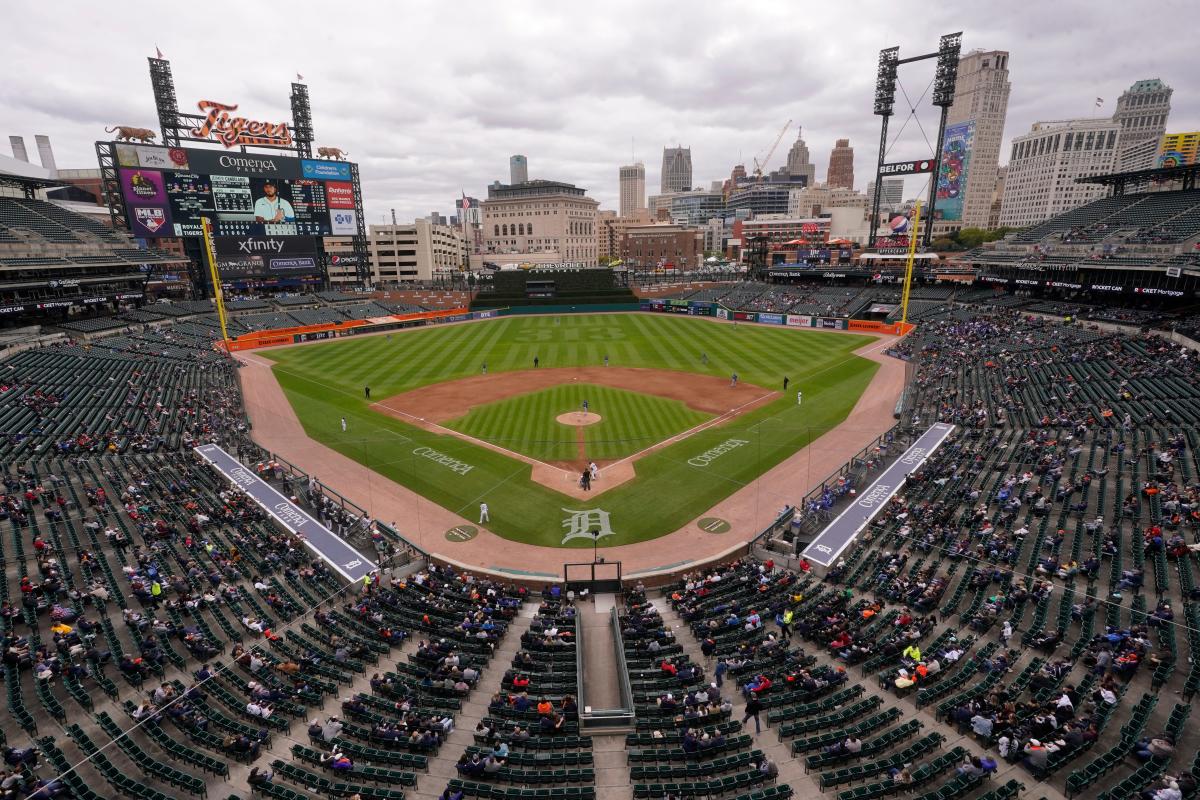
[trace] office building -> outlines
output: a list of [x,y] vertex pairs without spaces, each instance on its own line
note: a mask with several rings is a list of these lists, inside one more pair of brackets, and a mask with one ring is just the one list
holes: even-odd
[[621,217],[629,216],[641,209],[646,209],[645,167],[642,162],[619,167],[619,213]]
[[[1112,120],[1119,125],[1121,132],[1121,151],[1118,155],[1116,171],[1127,171],[1153,168],[1157,151],[1157,144],[1165,134],[1173,89],[1167,86],[1158,78],[1136,81],[1119,98]],[[1145,144],[1149,142],[1154,142],[1153,154]]]
[[447,225],[435,224],[426,219],[419,219],[410,224],[369,225],[368,241],[372,282],[377,285],[390,285],[432,280],[436,275],[460,271],[466,262],[467,250],[459,229]]
[[788,183],[762,182],[760,183],[748,183],[736,188],[730,195],[726,203],[727,210],[731,212],[746,211],[755,216],[766,214],[784,214],[788,212],[791,190],[804,185],[799,182],[795,185]]
[[1161,138],[1157,152],[1156,167],[1182,166],[1196,164],[1200,156],[1200,132],[1194,131],[1184,133],[1166,134]]
[[[903,204],[904,196],[904,178],[883,178],[880,196],[880,216],[886,216],[897,209]],[[868,181],[864,193],[873,204],[875,193],[876,181]]]
[[671,221],[676,224],[690,226],[700,226],[710,219],[723,217],[726,207],[723,193],[719,190],[694,190],[694,191],[671,194],[668,210]]
[[1105,196],[1109,190],[1100,185],[1076,183],[1077,178],[1114,172],[1116,166],[1121,134],[1120,123],[1107,118],[1036,122],[1027,134],[1014,138],[1005,180],[999,225],[1009,227],[1027,227]]
[[935,236],[966,228],[984,228],[988,225],[1011,86],[1008,69],[1009,52],[997,50],[975,50],[960,59],[954,98],[947,115],[947,129],[966,124],[970,143],[964,184],[960,189],[962,200],[959,219],[942,219],[934,222],[933,232]]
[[514,185],[528,182],[528,164],[526,156],[518,154],[510,157],[510,184]]
[[539,179],[515,185],[492,184],[488,189],[488,198],[482,202],[485,251],[490,254],[556,254],[555,261],[577,266],[594,266],[598,260],[597,223],[598,201],[587,197],[585,190],[567,183]]
[[811,161],[808,148],[802,137],[799,127],[797,138],[789,150],[786,165],[786,171],[794,179],[803,179],[804,185],[811,186],[815,184],[815,166]]
[[999,227],[1000,213],[1004,195],[1004,189],[1005,179],[1007,172],[1007,167],[1000,167],[997,171],[997,178],[993,191],[987,226],[987,229],[991,230]]
[[685,191],[692,187],[692,164],[690,148],[677,147],[675,148],[664,148],[660,181],[660,193],[664,194],[672,192]]
[[649,211],[645,208],[637,210],[634,214],[626,216],[610,210],[599,211],[597,215],[597,243],[599,259],[612,258],[619,258],[621,250],[621,241],[626,230],[632,227],[646,226],[654,221]]
[[826,186],[848,189],[853,189],[854,183],[854,149],[850,147],[848,139],[837,139],[830,155],[826,182]]
[[856,191],[827,184],[810,187],[798,187],[790,190],[787,215],[794,218],[806,218],[823,216],[832,208],[857,208],[864,219],[868,218],[872,198]]
[[704,233],[700,230],[670,223],[661,223],[645,226],[629,227],[621,239],[621,258],[629,265],[635,267],[654,267],[659,266],[691,271],[703,262],[704,242]]

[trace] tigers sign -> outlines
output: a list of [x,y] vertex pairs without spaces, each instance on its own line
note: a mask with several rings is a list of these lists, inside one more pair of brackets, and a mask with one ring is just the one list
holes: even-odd
[[238,110],[238,105],[221,103],[216,101],[200,100],[197,105],[201,112],[205,114],[203,122],[197,127],[190,130],[191,136],[200,139],[209,139],[221,142],[227,149],[245,145],[258,146],[290,147],[294,142],[287,122],[274,123],[251,120],[244,117],[231,116],[229,112]]

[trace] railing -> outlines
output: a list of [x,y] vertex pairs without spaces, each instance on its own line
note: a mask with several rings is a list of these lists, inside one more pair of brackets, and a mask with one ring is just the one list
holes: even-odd
[[[845,481],[845,478],[866,464],[872,469],[880,469],[883,465],[883,459],[868,459],[868,454],[877,447],[885,447],[900,438],[904,428],[899,422],[863,448],[854,456],[807,494],[799,504],[800,514],[800,525],[812,520],[820,521],[829,519],[833,508],[854,486],[852,482]],[[812,504],[831,489],[839,490],[833,497],[833,502],[829,509],[815,508]]]
[[614,646],[617,663],[617,670],[622,708],[628,712],[628,725],[634,725],[634,702],[630,679],[624,649],[619,615],[615,606],[611,610],[611,632],[614,638]]
[[795,514],[795,507],[789,505],[784,508],[776,519],[765,528],[750,541],[750,546],[760,545],[764,539],[770,539],[791,525],[793,519]]
[[578,692],[579,723],[581,732],[598,729],[632,729],[635,719],[633,696],[622,640],[619,615],[615,606],[610,611],[609,635],[613,637],[614,653],[620,700],[620,707],[607,709],[591,708],[587,702],[586,647],[585,625],[576,623],[576,669]]
[[575,627],[576,673],[577,695],[577,704],[581,727],[583,724],[584,710],[588,707],[586,698],[587,688],[587,682],[585,676],[585,663],[586,637],[584,626],[577,618]]
[[[397,529],[379,520],[374,520],[375,527],[394,544],[403,545],[421,556],[426,556],[429,554],[402,535]],[[360,518],[369,516],[367,511],[318,480],[317,484],[322,494],[330,497],[336,501],[343,510],[349,510]],[[286,470],[289,476],[286,480],[293,483],[299,482],[306,486],[311,478],[308,474],[285,459],[273,453],[268,453],[268,459],[277,463]],[[302,497],[303,492],[296,492],[297,496]]]

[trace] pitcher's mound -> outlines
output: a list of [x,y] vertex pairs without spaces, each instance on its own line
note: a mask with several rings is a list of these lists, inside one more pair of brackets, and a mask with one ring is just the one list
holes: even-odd
[[560,414],[555,420],[560,424],[580,427],[595,424],[601,421],[602,417],[598,414],[593,413],[575,412]]

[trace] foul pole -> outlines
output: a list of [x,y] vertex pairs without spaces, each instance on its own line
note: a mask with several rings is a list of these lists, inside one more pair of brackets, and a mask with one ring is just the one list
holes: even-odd
[[921,214],[921,203],[918,199],[916,204],[913,222],[910,231],[908,252],[902,296],[902,326],[906,326],[910,295],[911,282],[914,266],[917,236],[919,230]]
[[217,262],[211,230],[211,218],[204,217],[202,226],[205,256],[208,261],[209,270],[214,293],[214,299],[222,334],[222,340],[226,347],[226,351],[229,352],[229,340],[227,329],[226,313],[223,301],[222,288],[217,266]]

